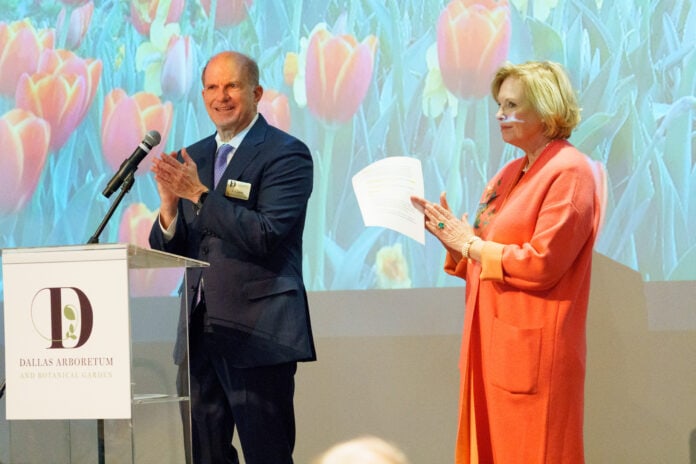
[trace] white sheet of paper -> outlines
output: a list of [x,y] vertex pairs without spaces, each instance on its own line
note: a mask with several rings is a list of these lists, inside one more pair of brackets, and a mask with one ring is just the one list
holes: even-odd
[[423,244],[425,243],[424,215],[409,201],[412,195],[424,197],[424,186],[421,162],[415,158],[399,156],[385,158],[369,165],[353,176],[352,183],[365,226],[381,226],[401,233]]

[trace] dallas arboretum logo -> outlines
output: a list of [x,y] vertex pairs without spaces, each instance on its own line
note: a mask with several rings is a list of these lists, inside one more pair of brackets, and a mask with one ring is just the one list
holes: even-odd
[[[83,291],[75,287],[54,287],[39,290],[32,301],[31,316],[33,327],[40,336],[50,342],[49,349],[56,349],[77,348],[85,344],[91,335],[93,326],[93,313],[91,303]],[[47,295],[49,304],[47,309],[45,305]],[[77,309],[74,305],[75,297],[77,301]],[[48,316],[48,324],[45,323]]]
[[[38,290],[32,301],[30,311],[31,322],[34,330],[41,338],[47,341],[46,350],[73,350],[86,344],[92,334],[94,320],[92,305],[85,292],[75,287],[49,287]],[[67,378],[72,377],[109,378],[114,364],[114,358],[90,355],[62,356],[57,357],[51,356],[28,356],[19,358],[19,368],[46,368],[67,367],[79,370],[61,371],[24,371],[22,377],[28,378]],[[107,367],[107,371],[99,370]]]

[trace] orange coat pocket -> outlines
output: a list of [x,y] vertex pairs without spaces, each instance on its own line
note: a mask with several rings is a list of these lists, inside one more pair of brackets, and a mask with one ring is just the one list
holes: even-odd
[[519,328],[494,318],[491,339],[489,365],[490,381],[496,386],[512,393],[525,394],[534,394],[537,390],[541,351],[542,328]]

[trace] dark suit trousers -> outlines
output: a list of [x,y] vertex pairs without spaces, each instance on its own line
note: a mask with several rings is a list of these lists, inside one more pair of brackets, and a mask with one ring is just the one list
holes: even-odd
[[192,437],[193,463],[198,464],[239,463],[237,451],[232,445],[233,433],[237,430],[246,464],[291,464],[295,440],[295,423],[293,407],[295,362],[269,366],[242,368],[233,367],[225,356],[233,344],[226,339],[227,335],[216,332],[207,324],[204,304],[199,304],[194,312],[190,327],[190,366]]

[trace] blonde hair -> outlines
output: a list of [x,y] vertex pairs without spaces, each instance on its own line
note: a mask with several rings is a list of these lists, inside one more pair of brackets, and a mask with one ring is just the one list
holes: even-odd
[[379,438],[371,436],[365,436],[334,445],[315,460],[313,464],[409,464],[408,460],[402,452],[393,445]]
[[564,69],[560,64],[548,61],[531,61],[516,65],[508,63],[499,68],[491,84],[491,90],[493,97],[497,102],[497,97],[503,82],[510,76],[519,79],[522,84],[526,98],[545,124],[545,135],[553,139],[560,138],[567,139],[581,120],[580,111],[575,92],[568,76]]

